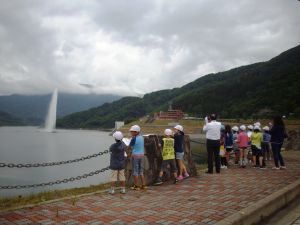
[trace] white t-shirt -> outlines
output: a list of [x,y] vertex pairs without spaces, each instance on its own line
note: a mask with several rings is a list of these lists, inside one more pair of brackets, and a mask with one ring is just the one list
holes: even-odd
[[212,140],[220,140],[221,132],[220,133],[221,129],[221,123],[216,121],[217,120],[213,120],[213,121],[206,123],[203,128],[203,131],[206,132],[206,138]]

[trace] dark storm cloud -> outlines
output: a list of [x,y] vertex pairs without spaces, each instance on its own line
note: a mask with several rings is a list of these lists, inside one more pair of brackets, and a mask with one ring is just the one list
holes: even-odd
[[50,1],[27,0],[23,1],[1,1],[0,14],[0,94],[15,93],[37,93],[48,92],[57,87],[60,91],[73,92],[87,92],[87,87],[77,84],[93,85],[94,92],[111,92],[121,94],[139,95],[148,92],[182,85],[208,73],[222,71],[233,67],[266,60],[289,48],[299,44],[300,36],[300,27],[297,23],[300,18],[300,1],[270,0],[266,1],[248,0],[222,2],[215,0],[189,1],[176,0],[172,1],[142,1],[138,0],[130,1],[64,1],[60,0]]

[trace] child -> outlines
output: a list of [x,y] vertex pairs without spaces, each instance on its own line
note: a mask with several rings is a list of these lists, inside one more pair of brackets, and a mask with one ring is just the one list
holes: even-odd
[[[184,155],[184,135],[183,128],[181,125],[177,125],[173,128],[175,128],[174,141],[175,141],[174,145],[175,149],[176,158],[179,168],[179,173],[177,179],[180,180],[190,177],[187,171],[183,161]],[[184,178],[183,176],[184,174]]]
[[240,153],[237,141],[238,137],[238,130],[239,130],[237,126],[233,126],[232,128],[233,134],[233,148],[235,156],[235,165],[238,165],[239,161]]
[[224,142],[225,147],[226,151],[225,150],[226,162],[227,166],[226,164],[227,167],[230,159],[230,154],[233,149],[233,135],[232,130],[230,125],[226,125],[225,127]]
[[223,169],[227,169],[227,161],[226,157],[225,152],[224,144],[221,144],[220,147],[220,154],[221,168]]
[[175,159],[174,139],[172,137],[171,139],[172,131],[173,130],[167,129],[164,132],[165,136],[162,140],[161,144],[160,145],[162,149],[162,157],[163,159],[161,167],[159,174],[159,176],[157,180],[154,184],[155,185],[159,185],[163,183],[162,180],[163,173],[167,168],[168,164],[169,165],[172,173],[173,173],[175,180],[174,179],[174,184],[176,184],[178,182],[177,177],[177,171]]
[[248,143],[249,139],[246,133],[245,132],[246,128],[245,125],[241,125],[240,127],[240,131],[242,131],[238,134],[238,138],[237,141],[240,151],[240,168],[245,168],[247,163],[247,156],[248,150],[247,152]]
[[270,127],[266,126],[264,127],[263,128],[264,132],[263,135],[263,139],[262,146],[264,161],[268,160],[271,161],[270,148],[270,144],[271,136],[269,132],[269,128]]
[[127,147],[126,146],[122,141],[123,135],[120,131],[116,131],[113,135],[115,139],[116,143],[112,144],[109,149],[109,150],[111,154],[110,159],[111,179],[111,187],[109,193],[114,195],[115,191],[115,183],[118,179],[120,181],[121,191],[119,191],[123,194],[125,194],[125,177],[124,173],[125,165],[125,151]]
[[256,125],[254,128],[254,131],[251,136],[251,145],[253,160],[253,167],[258,167],[256,166],[257,158],[259,161],[259,165],[260,169],[263,169],[263,155],[261,147],[261,142],[262,144],[263,139],[262,135],[260,131],[260,127]]
[[[142,135],[140,135],[140,127],[137,125],[133,125],[129,130],[131,134],[132,138],[128,147],[128,151],[132,151],[131,157],[132,159],[132,166],[134,181],[134,185],[130,188],[133,190],[147,189],[147,187],[145,183],[144,172],[144,139]],[[138,180],[139,176],[141,179],[142,185],[140,188],[138,185]]]

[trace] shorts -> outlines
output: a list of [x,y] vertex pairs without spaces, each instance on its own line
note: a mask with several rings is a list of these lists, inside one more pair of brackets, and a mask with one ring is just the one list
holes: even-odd
[[125,181],[125,171],[124,169],[122,170],[111,170],[111,181],[114,182],[119,181],[117,180],[121,181]]
[[252,156],[260,156],[258,157],[263,156],[263,152],[262,149],[257,148],[255,145],[252,145],[251,148],[252,152]]
[[226,147],[226,152],[230,152],[234,149],[232,147]]
[[132,164],[133,176],[136,176],[143,175],[144,171],[144,157],[140,157],[142,158],[132,158]]
[[270,151],[270,147],[269,143],[263,142],[262,143],[262,148],[263,152],[269,152]]
[[176,152],[176,159],[179,160],[183,160],[184,156],[184,152]]
[[167,160],[163,160],[161,166],[161,171],[165,171],[167,170],[167,166],[170,165],[170,169],[172,173],[178,172],[177,171],[177,169],[175,159],[171,159]]

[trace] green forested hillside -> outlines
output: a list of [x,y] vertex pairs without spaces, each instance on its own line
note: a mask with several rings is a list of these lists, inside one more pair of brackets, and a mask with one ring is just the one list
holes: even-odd
[[19,119],[5,112],[0,111],[0,126],[9,126],[7,125],[11,126],[11,125],[15,126],[19,126],[24,125],[22,121]]
[[[9,114],[22,120],[24,124],[29,125],[41,125],[44,123],[48,110],[49,104],[51,97],[51,93],[46,95],[18,95],[0,96],[0,110]],[[59,93],[58,96],[57,113],[57,117],[62,117],[75,112],[81,111],[104,104],[106,102],[111,102],[119,99],[122,97],[108,94],[99,95],[93,94],[73,94]]]
[[58,120],[58,126],[63,127],[75,128],[82,127],[88,128],[101,127],[113,127],[114,121],[119,120],[130,121],[142,116],[162,109],[166,109],[169,101],[173,101],[173,108],[180,109],[192,115],[199,116],[203,116],[209,113],[214,112],[225,118],[259,118],[272,116],[273,114],[290,115],[296,117],[300,117],[300,46],[297,46],[268,61],[240,67],[227,71],[204,76],[184,86],[170,90],[163,90],[147,94],[142,98],[126,98],[86,111],[70,115]]

